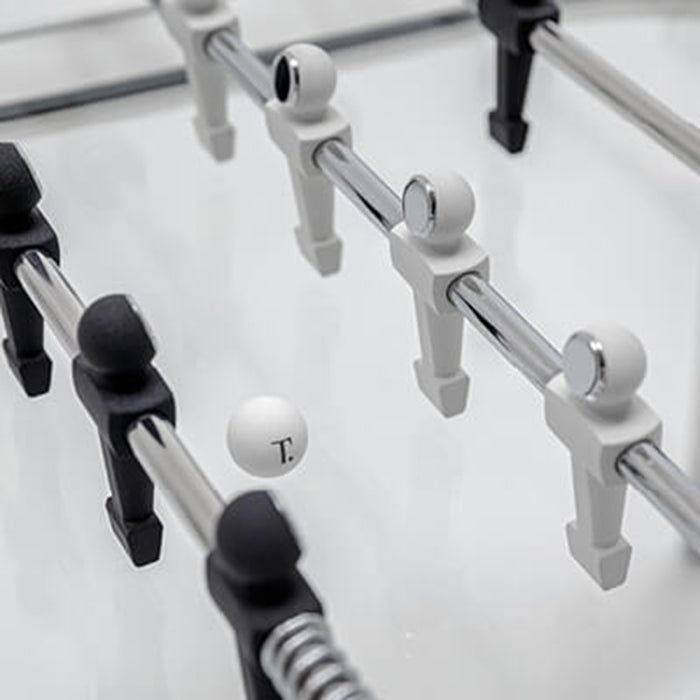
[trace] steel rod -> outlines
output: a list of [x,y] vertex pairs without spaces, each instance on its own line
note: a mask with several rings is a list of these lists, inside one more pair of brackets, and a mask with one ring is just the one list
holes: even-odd
[[271,72],[269,66],[263,61],[238,37],[231,30],[219,30],[211,35],[206,44],[205,49],[211,58],[221,63],[234,73],[241,85],[252,99],[261,107],[275,96]]
[[216,547],[215,537],[218,520],[225,506],[224,502],[187,448],[178,436],[172,424],[154,414],[139,419],[130,429],[126,439],[143,468],[159,490],[165,494],[171,504],[205,550],[210,551]]
[[641,442],[627,449],[618,460],[617,467],[620,474],[637,490],[682,534],[690,548],[700,555],[700,486],[688,477],[661,449],[651,442]]
[[592,52],[555,22],[544,22],[531,34],[531,44],[536,51],[550,60],[581,85],[607,102],[617,111],[695,171],[700,173],[700,129],[682,118],[614,67]]
[[43,316],[69,357],[73,358],[79,354],[77,339],[77,327],[85,306],[57,264],[50,258],[38,251],[29,251],[21,257],[15,268],[16,275],[33,303]]
[[314,156],[315,162],[328,179],[376,226],[384,233],[388,233],[404,220],[401,199],[350,147],[338,140],[334,139],[321,144],[317,149]]
[[485,280],[471,272],[453,283],[448,292],[449,299],[468,321],[478,329],[501,353],[510,363],[518,369],[542,392],[553,377],[562,371],[562,357],[559,351],[538,331],[506,300]]

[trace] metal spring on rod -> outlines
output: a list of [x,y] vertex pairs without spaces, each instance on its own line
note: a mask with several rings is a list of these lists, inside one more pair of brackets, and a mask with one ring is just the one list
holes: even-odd
[[303,614],[285,622],[273,630],[262,647],[260,658],[262,667],[283,700],[373,700],[373,696],[362,687],[356,674],[343,655],[334,645],[329,627],[321,616],[313,614]]

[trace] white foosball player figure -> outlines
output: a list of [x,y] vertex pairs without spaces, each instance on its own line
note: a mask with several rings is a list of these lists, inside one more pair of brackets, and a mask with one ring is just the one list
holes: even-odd
[[227,107],[228,81],[225,69],[210,58],[205,51],[205,41],[212,33],[226,28],[238,36],[239,26],[237,15],[230,3],[221,2],[217,0],[176,0],[161,5],[161,12],[167,26],[184,51],[188,81],[194,93],[197,111],[194,121],[195,129],[202,144],[215,160],[222,161],[232,158],[234,151],[234,129],[228,119]]
[[461,359],[464,318],[448,298],[448,291],[451,284],[467,273],[476,273],[488,280],[489,264],[487,255],[466,233],[475,213],[475,199],[471,187],[461,176],[450,171],[416,176],[410,180],[403,193],[404,221],[390,233],[391,258],[396,269],[408,283],[414,294],[421,350],[421,356],[414,366],[419,387],[444,416],[450,417],[465,411],[470,379],[461,368]]
[[351,130],[348,121],[329,104],[336,87],[336,71],[330,56],[319,47],[307,44],[297,44],[288,48],[277,57],[273,69],[275,98],[265,105],[266,120],[270,136],[288,159],[300,221],[295,233],[301,252],[318,272],[325,276],[337,272],[341,264],[342,242],[334,232],[334,186],[321,172],[314,159],[317,148],[323,143],[335,139],[351,145]]
[[573,335],[564,348],[564,370],[551,381],[545,390],[545,415],[547,424],[571,452],[576,508],[576,520],[567,526],[567,537],[571,554],[605,591],[622,584],[626,578],[631,556],[631,547],[621,534],[627,483],[617,470],[617,459],[628,446],[647,440],[658,444],[661,436],[661,420],[636,393],[646,374],[646,359],[644,350],[638,339],[626,329],[613,326],[594,326]]

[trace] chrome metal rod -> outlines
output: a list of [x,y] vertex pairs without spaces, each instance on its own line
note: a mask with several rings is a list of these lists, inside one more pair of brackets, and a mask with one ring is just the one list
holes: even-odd
[[504,355],[507,360],[524,374],[541,392],[546,386],[553,377],[562,371],[562,357],[559,351],[538,331],[485,280],[476,274],[469,273],[453,283],[448,292],[448,298],[463,315],[469,321]]
[[50,258],[38,251],[29,251],[21,257],[15,268],[15,272],[31,300],[43,316],[69,357],[73,358],[79,354],[77,339],[77,326],[85,308],[84,304],[62,272],[59,266]]
[[627,449],[618,459],[617,468],[620,474],[651,503],[683,536],[691,549],[700,555],[700,486],[694,482],[655,445],[649,442],[641,442]]
[[215,548],[215,536],[218,520],[225,506],[224,501],[212,485],[177,434],[172,424],[154,414],[139,419],[128,431],[127,440],[142,467],[158,489],[162,491],[201,544],[208,552]]
[[555,22],[547,22],[540,25],[531,35],[531,44],[536,51],[550,60],[580,84],[609,103],[614,109],[637,126],[665,148],[700,174],[700,129],[682,118],[611,65],[593,53]]
[[272,77],[270,69],[242,40],[229,30],[219,30],[211,35],[206,44],[205,49],[211,58],[221,63],[235,74],[241,85],[249,95],[258,105],[262,106],[275,96]]
[[403,213],[401,199],[350,147],[335,138],[320,145],[314,155],[315,162],[328,179],[376,226],[384,233],[388,233],[403,220]]

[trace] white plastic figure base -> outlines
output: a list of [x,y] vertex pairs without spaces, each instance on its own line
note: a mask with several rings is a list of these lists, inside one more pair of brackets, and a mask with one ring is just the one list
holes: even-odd
[[235,132],[227,116],[227,76],[224,68],[211,60],[205,51],[205,41],[215,31],[226,29],[238,35],[239,27],[237,15],[229,4],[213,0],[178,0],[178,2],[163,5],[161,11],[167,27],[183,49],[188,80],[194,92],[197,109],[194,125],[200,141],[206,150],[218,161],[228,160],[233,156]]
[[631,559],[632,549],[629,543],[620,534],[626,494],[626,486],[604,486],[583,467],[574,466],[573,473],[577,520],[567,524],[566,529],[567,542],[571,555],[596,581],[604,591],[622,585],[626,579]]
[[336,73],[331,58],[321,48],[307,44],[299,44],[290,47],[277,57],[274,66],[274,80],[276,97],[265,105],[266,120],[270,136],[289,161],[295,195],[301,223],[294,232],[302,254],[321,275],[326,276],[339,271],[342,255],[342,243],[334,231],[334,186],[327,180],[314,161],[314,155],[320,144],[332,139],[336,139],[351,145],[350,123],[329,104],[336,88]]
[[487,254],[465,233],[473,218],[475,209],[474,195],[468,183],[456,173],[447,172],[416,176],[410,180],[403,194],[404,221],[390,233],[391,254],[393,265],[413,289],[422,357],[413,364],[420,389],[444,416],[450,417],[465,411],[470,380],[460,367],[464,319],[448,299],[448,290],[451,284],[465,274],[476,272],[487,280],[489,269]]
[[620,586],[626,578],[631,556],[631,547],[621,534],[627,484],[616,468],[617,459],[631,445],[646,440],[658,443],[661,436],[661,423],[658,417],[636,393],[645,375],[646,363],[644,350],[637,338],[624,329],[611,326],[596,326],[572,335],[564,349],[564,371],[550,382],[545,391],[545,421],[571,452],[577,519],[566,527],[570,553],[604,590]]
[[334,196],[333,185],[321,176],[306,177],[291,168],[291,173],[296,202],[302,223],[295,228],[295,236],[299,249],[308,262],[324,277],[339,272],[342,256],[342,241],[333,233],[334,219]]
[[308,441],[308,431],[304,417],[295,405],[281,398],[270,396],[263,396],[252,399],[241,406],[232,417],[228,425],[227,440],[229,451],[235,462],[245,471],[254,476],[262,478],[274,478],[289,473],[301,463],[306,452]]
[[414,362],[414,369],[419,388],[440,411],[444,415],[449,417],[460,413],[466,408],[470,379],[460,367],[461,357],[463,325],[461,315],[452,313],[439,314],[414,295],[419,335],[422,352],[422,357]]

